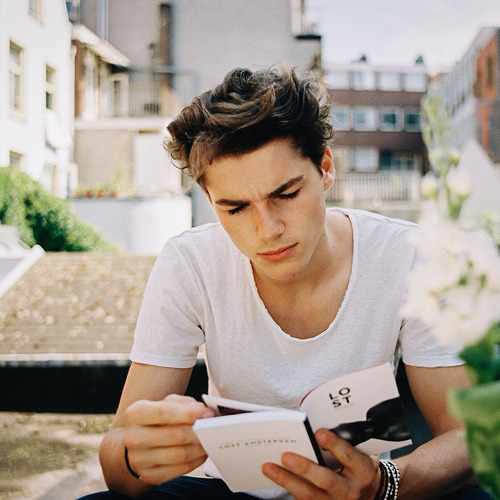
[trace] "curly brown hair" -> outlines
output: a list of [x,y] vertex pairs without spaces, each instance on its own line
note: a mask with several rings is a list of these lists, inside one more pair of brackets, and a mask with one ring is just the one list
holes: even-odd
[[274,66],[269,68],[255,71],[243,68],[237,68],[228,73],[220,85],[195,97],[167,127],[170,137],[165,139],[165,147],[191,178],[202,186],[204,169],[220,156],[245,154],[277,138],[290,138],[303,156],[310,159],[320,171],[321,160],[334,132],[330,119],[330,104],[326,90],[314,81],[312,76],[299,78],[295,70],[282,66]]

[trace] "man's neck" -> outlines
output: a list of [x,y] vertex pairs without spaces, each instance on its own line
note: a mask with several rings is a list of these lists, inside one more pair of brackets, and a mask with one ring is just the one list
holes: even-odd
[[256,268],[252,265],[255,282],[259,290],[266,290],[284,296],[295,296],[309,293],[323,283],[333,281],[338,273],[343,273],[346,267],[351,267],[352,259],[352,227],[349,219],[341,212],[329,212],[325,224],[325,230],[307,267],[295,276],[284,279],[276,279],[264,274],[260,274]]

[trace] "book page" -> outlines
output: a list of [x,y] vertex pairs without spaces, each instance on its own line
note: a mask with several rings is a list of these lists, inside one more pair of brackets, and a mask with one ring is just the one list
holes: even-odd
[[259,411],[281,410],[280,408],[243,402],[210,395],[203,394],[202,397],[205,404],[212,409],[213,409],[217,416],[221,416],[235,414]]

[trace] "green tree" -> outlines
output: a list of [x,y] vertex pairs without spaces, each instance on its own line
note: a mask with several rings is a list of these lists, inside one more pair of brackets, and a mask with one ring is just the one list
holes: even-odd
[[79,220],[74,213],[66,200],[61,199],[49,192],[39,183],[26,174],[8,167],[0,169],[0,223],[14,226],[18,228],[22,241],[31,246],[37,244],[47,251],[95,251],[108,252],[117,250],[107,242],[101,234]]

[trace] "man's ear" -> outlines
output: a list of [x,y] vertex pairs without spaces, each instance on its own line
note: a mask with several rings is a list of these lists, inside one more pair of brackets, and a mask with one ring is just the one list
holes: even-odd
[[321,168],[323,175],[323,183],[325,192],[333,183],[335,176],[335,169],[333,157],[331,150],[327,148],[323,156],[321,163]]

